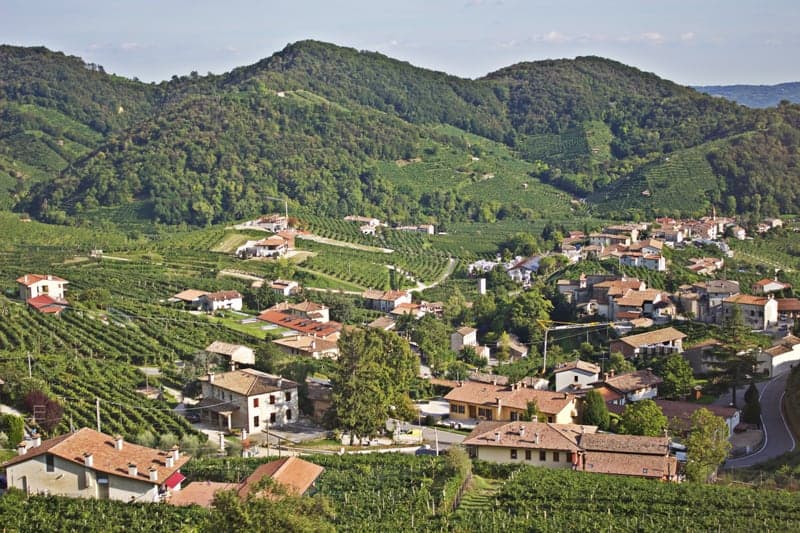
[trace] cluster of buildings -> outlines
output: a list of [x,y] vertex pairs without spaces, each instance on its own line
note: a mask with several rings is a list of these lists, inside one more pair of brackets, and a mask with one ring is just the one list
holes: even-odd
[[66,280],[56,276],[48,274],[26,274],[16,280],[19,292],[19,297],[31,308],[43,313],[52,314],[59,314],[70,304],[65,298],[66,285],[70,282]]

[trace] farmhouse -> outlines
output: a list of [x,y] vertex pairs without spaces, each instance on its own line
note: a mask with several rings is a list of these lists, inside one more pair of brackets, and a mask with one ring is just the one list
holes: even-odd
[[682,341],[687,335],[671,327],[664,328],[635,335],[624,336],[610,343],[610,350],[612,353],[617,352],[621,353],[627,358],[633,358],[642,355],[665,355],[682,352]]
[[237,248],[236,255],[241,258],[262,257],[271,257],[275,258],[284,256],[288,252],[290,248],[288,240],[284,237],[279,235],[274,235],[267,238],[255,241],[247,241],[247,243]]
[[402,303],[411,304],[411,294],[407,291],[397,290],[383,291],[371,289],[361,294],[364,300],[365,306],[385,313],[389,313]]
[[250,369],[244,369],[218,374],[210,373],[200,378],[203,398],[198,405],[201,409],[202,416],[208,421],[230,432],[235,428],[244,429],[249,433],[261,431],[269,425],[283,425],[295,423],[299,414],[298,384],[293,381],[277,376]]
[[568,392],[577,391],[585,388],[598,381],[601,368],[593,363],[577,360],[572,362],[561,365],[554,370],[555,378],[555,390],[559,392]]
[[219,291],[217,292],[204,294],[200,299],[200,304],[203,310],[207,312],[214,312],[220,310],[230,310],[241,311],[242,307],[242,295],[237,291]]
[[88,428],[83,429],[42,442],[40,438],[34,439],[28,447],[24,442],[18,450],[19,455],[5,463],[8,486],[17,488],[29,494],[47,494],[86,498],[111,499],[126,502],[157,502],[169,491],[179,491],[184,478],[179,469],[189,460],[188,456],[182,456],[176,446],[172,451],[165,452],[125,442],[121,436],[110,436]]
[[274,292],[282,296],[287,297],[299,291],[299,284],[294,281],[277,279],[270,284],[270,289]]
[[273,340],[272,342],[284,352],[290,355],[297,355],[309,357],[314,359],[329,358],[337,358],[339,353],[337,343],[310,335],[296,335]]
[[345,221],[356,222],[360,224],[370,226],[374,228],[380,226],[381,224],[380,220],[376,218],[367,217],[352,215],[343,217]]
[[258,317],[259,320],[273,324],[277,326],[291,330],[299,334],[314,336],[318,338],[333,341],[338,340],[343,325],[334,321],[321,321],[287,312],[277,311],[269,309],[261,313]]
[[771,377],[789,371],[800,359],[800,338],[790,334],[785,336],[768,349],[759,352],[757,358],[759,372],[761,372]]
[[188,307],[195,309],[200,309],[202,306],[202,298],[210,293],[204,291],[191,289],[187,289],[176,294],[168,301],[173,302],[181,302]]
[[29,306],[40,312],[51,314],[60,314],[69,304],[64,295],[66,289],[65,285],[69,282],[59,277],[51,275],[27,274],[15,280],[18,284],[20,298],[24,300]]
[[790,289],[793,285],[778,281],[777,278],[771,279],[765,278],[767,279],[762,279],[754,283],[751,288],[754,295],[764,295]]
[[613,370],[600,381],[595,383],[594,387],[603,396],[607,403],[615,405],[625,405],[626,403],[655,398],[658,393],[658,385],[664,381],[648,369],[615,375]]
[[677,459],[669,455],[669,437],[651,437],[602,433],[588,433],[580,437],[580,445],[583,452],[578,469],[588,472],[639,477],[667,481],[678,481]]
[[467,381],[461,382],[443,398],[449,402],[451,419],[460,420],[468,419],[512,421],[521,419],[527,411],[529,402],[535,402],[539,414],[549,422],[562,423],[573,423],[577,416],[576,397],[566,393],[538,390],[529,387],[522,383],[514,383],[507,385]]
[[672,319],[676,314],[676,308],[668,293],[655,289],[635,290],[629,289],[621,297],[609,296],[608,301],[608,316],[610,320],[629,319],[644,317],[651,317],[655,320],[665,321]]
[[773,325],[778,324],[778,303],[770,294],[766,297],[761,297],[742,294],[738,294],[724,299],[722,305],[722,320],[728,319],[732,316],[734,307],[738,307],[741,311],[741,316],[745,324],[753,329],[764,330]]
[[288,229],[289,225],[288,217],[278,214],[269,214],[261,217],[255,221],[254,225],[269,232],[274,233]]

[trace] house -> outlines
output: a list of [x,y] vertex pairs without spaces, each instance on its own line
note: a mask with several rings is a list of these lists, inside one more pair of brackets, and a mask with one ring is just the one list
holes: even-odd
[[175,447],[170,451],[163,451],[125,442],[121,436],[110,436],[88,428],[83,429],[44,441],[37,437],[28,446],[23,442],[18,450],[19,455],[4,463],[8,486],[17,488],[29,494],[46,494],[86,498],[109,499],[127,502],[157,502],[169,491],[179,491],[184,477],[179,470],[189,459]]
[[360,233],[364,235],[370,235],[374,236],[376,233],[376,226],[374,226],[370,224],[364,224],[366,225],[361,225],[359,228]]
[[791,289],[792,285],[787,283],[783,283],[777,280],[777,278],[771,279],[765,278],[754,283],[751,288],[754,295],[764,295],[782,291],[787,289]]
[[451,350],[457,353],[467,346],[477,346],[477,330],[469,327],[460,327],[451,336]]
[[230,432],[234,429],[244,429],[249,433],[265,430],[270,425],[285,425],[294,423],[298,419],[299,409],[298,384],[285,378],[250,369],[244,369],[218,374],[210,373],[200,378],[203,398],[198,404],[202,415],[205,419]]
[[[468,381],[483,383],[490,383],[494,385],[508,386],[512,383],[507,376],[496,374],[473,371],[467,377]],[[549,387],[548,380],[531,376],[526,376],[516,383],[517,385],[538,390],[548,391]],[[459,386],[457,381],[452,383],[451,389]]]
[[707,339],[688,346],[682,356],[689,362],[692,369],[695,374],[706,374],[719,370],[719,359],[714,353],[721,347],[722,343],[715,339]]
[[505,270],[514,282],[525,284],[529,284],[532,276],[538,272],[541,260],[547,256],[541,255],[536,255],[529,257],[520,259]]
[[242,258],[251,258],[270,257],[275,258],[285,256],[290,248],[288,239],[280,235],[274,235],[267,238],[255,241],[248,241],[243,245],[237,248],[236,252],[236,256]]
[[590,245],[604,247],[617,245],[628,246],[631,244],[631,240],[630,236],[609,234],[605,233],[591,233],[589,236]]
[[338,340],[342,328],[342,324],[334,321],[327,321],[323,322],[309,317],[291,313],[269,309],[259,314],[257,319],[295,332],[295,334],[300,334],[314,336],[318,338],[333,341]]
[[578,360],[561,365],[554,370],[555,380],[555,390],[559,392],[571,392],[587,388],[593,383],[597,382],[601,371],[600,367],[592,363]]
[[443,398],[449,402],[450,418],[456,420],[474,419],[485,420],[515,421],[521,419],[527,411],[529,402],[535,402],[539,414],[549,422],[560,423],[573,423],[578,415],[576,397],[567,393],[539,390],[529,387],[524,383],[513,383],[506,385],[471,381],[461,382]]
[[471,458],[500,463],[517,463],[554,468],[568,468],[575,469],[580,463],[580,455],[581,449],[578,443],[581,435],[596,433],[597,426],[584,426],[573,424],[559,424],[535,422],[504,422],[489,421],[479,423],[463,442]]
[[605,398],[607,403],[615,405],[625,405],[626,403],[655,398],[658,393],[658,385],[664,381],[649,369],[644,369],[615,376],[613,371],[604,376],[603,380],[595,383],[594,388]]
[[790,334],[785,336],[769,348],[758,353],[757,357],[758,371],[772,377],[788,371],[800,360],[800,338]]
[[411,293],[407,291],[397,290],[383,291],[371,289],[361,294],[366,307],[386,313],[389,313],[399,305],[404,303],[411,304]]
[[629,238],[632,243],[638,240],[639,232],[646,229],[646,225],[631,223],[629,224],[614,225],[603,228],[602,233],[608,235],[615,235]]
[[624,277],[608,279],[591,284],[591,300],[597,301],[597,314],[605,316],[609,316],[609,303],[613,298],[617,298],[622,296],[630,290],[639,291],[646,290],[646,283],[635,278]]
[[274,292],[284,297],[288,297],[295,293],[299,291],[300,288],[298,283],[294,281],[277,279],[270,283],[270,289]]
[[230,310],[241,311],[243,306],[242,299],[242,295],[237,291],[219,291],[217,292],[204,294],[200,299],[201,308],[207,312],[214,312],[220,310]]
[[238,491],[239,498],[244,499],[265,494],[269,497],[269,489],[262,489],[256,494],[260,482],[266,477],[270,478],[279,484],[290,494],[296,496],[301,496],[314,491],[316,481],[325,469],[323,467],[294,456],[290,456],[259,465],[252,474],[245,479]]
[[285,353],[292,355],[297,355],[309,357],[315,359],[328,358],[337,359],[339,352],[337,342],[315,337],[311,335],[296,335],[294,336],[284,337],[271,341]]
[[722,305],[722,318],[723,322],[732,316],[734,307],[738,307],[741,312],[741,316],[745,324],[752,329],[764,330],[778,323],[778,304],[776,299],[770,293],[767,297],[763,297],[741,294],[724,299]]
[[356,222],[365,225],[370,226],[374,228],[380,226],[381,224],[380,220],[375,218],[365,217],[353,215],[343,217],[345,221]]
[[269,214],[261,217],[255,221],[253,225],[272,233],[276,233],[280,231],[286,231],[289,227],[289,222],[286,216],[278,214]]
[[638,267],[650,270],[663,272],[667,270],[665,258],[659,254],[647,254],[642,252],[630,251],[626,251],[619,254],[619,261],[621,265],[632,267]]
[[699,258],[690,258],[687,268],[694,273],[701,275],[710,275],[719,270],[724,266],[724,259],[712,257],[703,257]]
[[695,293],[698,297],[697,312],[694,316],[699,320],[709,323],[722,323],[723,311],[723,301],[727,298],[740,294],[740,286],[737,281],[725,280],[713,280],[705,282],[696,283],[690,287],[689,291]]
[[607,316],[610,320],[629,319],[643,317],[649,317],[662,322],[670,320],[677,314],[676,308],[668,293],[655,289],[636,290],[629,289],[621,296],[613,296],[609,295]]
[[627,358],[632,358],[644,355],[665,355],[682,352],[682,340],[687,336],[673,327],[668,327],[640,334],[625,336],[611,342],[610,347],[611,354],[617,352],[621,353]]
[[276,311],[318,322],[325,323],[330,321],[330,312],[327,306],[307,300],[299,303],[282,302],[275,305],[268,309],[268,311]]
[[667,481],[678,481],[677,458],[669,456],[669,446],[670,442],[668,437],[654,437],[588,432],[580,437],[581,461],[577,469],[587,472],[638,477]]
[[51,314],[60,314],[69,304],[64,295],[66,289],[65,285],[69,282],[59,277],[51,275],[27,274],[15,280],[18,284],[20,298],[24,300],[30,307],[40,312]]
[[787,318],[795,319],[800,316],[800,299],[796,298],[777,298],[778,306],[778,311],[780,319]]
[[[521,343],[518,338],[514,335],[509,335],[508,349],[510,361],[516,361],[522,358],[527,357],[529,351],[527,346]],[[500,344],[498,340],[498,344],[497,348],[500,349]]]
[[255,355],[253,349],[245,346],[227,343],[219,341],[215,341],[206,347],[204,351],[213,354],[221,355],[229,359],[231,363],[237,363],[247,365],[255,365]]
[[171,302],[181,302],[188,307],[195,309],[201,309],[203,302],[203,297],[209,294],[207,291],[196,290],[192,289],[187,289],[176,294],[168,300]]
[[312,492],[315,486],[316,481],[325,468],[293,456],[262,464],[256,468],[254,472],[241,483],[226,483],[202,481],[197,481],[189,484],[183,490],[169,498],[168,503],[179,506],[197,505],[208,508],[212,507],[214,497],[218,491],[233,490],[243,500],[264,495],[270,497],[269,488],[256,489],[264,478],[269,477],[286,490],[290,495],[299,496]]
[[661,408],[663,414],[667,417],[671,433],[685,435],[691,427],[691,418],[694,412],[702,408],[708,409],[716,416],[722,417],[729,429],[729,436],[734,435],[734,428],[740,424],[740,412],[737,408],[710,404],[703,404],[681,401],[665,400],[657,399],[653,401]]
[[420,318],[426,314],[426,308],[422,304],[408,303],[401,303],[389,312],[394,317],[398,317],[409,315],[416,319]]

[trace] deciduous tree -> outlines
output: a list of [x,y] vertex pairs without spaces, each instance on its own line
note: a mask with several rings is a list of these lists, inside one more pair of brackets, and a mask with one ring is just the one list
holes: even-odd
[[621,417],[620,424],[620,431],[625,434],[651,436],[662,436],[667,425],[668,421],[661,409],[655,402],[649,399],[628,403],[625,408]]
[[701,408],[692,414],[690,434],[687,440],[687,454],[686,475],[689,480],[699,482],[707,482],[712,480],[719,466],[725,459],[730,451],[731,445],[728,439],[729,434],[728,427],[723,418],[716,416],[707,409]]

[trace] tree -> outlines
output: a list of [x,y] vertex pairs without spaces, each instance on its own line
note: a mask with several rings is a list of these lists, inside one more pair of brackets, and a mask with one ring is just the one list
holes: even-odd
[[351,440],[375,437],[385,426],[386,420],[391,416],[408,419],[413,418],[413,406],[408,395],[411,383],[417,373],[419,362],[406,341],[393,333],[375,329],[355,330],[343,333],[339,340],[340,354],[331,377],[333,387],[332,414],[334,422],[341,428],[351,433]]
[[761,410],[759,392],[754,382],[751,382],[744,395],[745,405],[742,415],[743,421],[750,424],[756,424],[760,425],[761,421]]
[[627,404],[620,419],[620,431],[625,434],[651,436],[662,436],[667,425],[668,421],[661,409],[654,401],[647,399]]
[[500,336],[497,343],[498,350],[496,354],[497,360],[501,362],[505,362],[509,360],[510,354],[510,345],[511,341],[510,337],[508,333],[504,331]]
[[5,414],[0,417],[0,429],[7,435],[9,446],[13,450],[24,438],[24,428],[25,424],[23,418],[12,414]]
[[526,405],[526,410],[521,416],[521,420],[526,421],[533,421],[538,419],[538,415],[539,411],[535,400],[529,400]]
[[713,352],[717,362],[716,366],[722,373],[725,380],[730,384],[732,397],[732,405],[737,406],[736,392],[742,377],[753,370],[757,362],[755,350],[758,344],[743,321],[741,309],[736,305],[732,305],[730,314],[723,323],[721,343]]
[[590,390],[587,394],[585,398],[584,408],[582,420],[583,424],[597,426],[602,430],[607,430],[610,423],[610,415],[605,401],[601,394],[596,390]]
[[678,398],[682,399],[690,394],[694,383],[694,376],[691,367],[683,356],[677,353],[672,353],[665,361],[662,368],[661,375],[663,382],[660,386],[659,389],[663,396],[670,398]]
[[692,414],[690,433],[686,443],[687,447],[687,454],[686,475],[689,480],[699,482],[707,482],[713,480],[717,470],[729,453],[731,445],[728,440],[729,432],[728,427],[723,418],[714,415],[708,409],[702,408]]
[[625,358],[623,354],[619,352],[613,352],[610,356],[607,370],[611,371],[612,370],[617,374],[622,374],[635,371],[635,366]]

